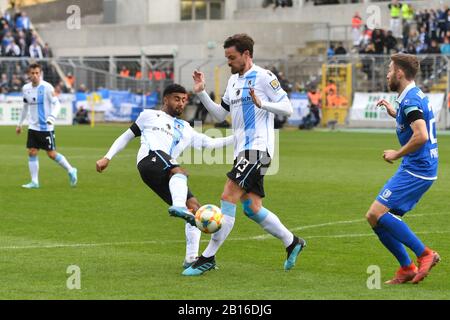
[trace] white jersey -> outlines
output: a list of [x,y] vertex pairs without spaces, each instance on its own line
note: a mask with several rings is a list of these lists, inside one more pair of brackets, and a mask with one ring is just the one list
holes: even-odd
[[141,136],[141,145],[137,157],[137,164],[150,153],[148,152],[161,150],[175,159],[189,146],[199,149],[203,147],[210,148],[216,148],[231,144],[233,140],[233,135],[226,138],[218,138],[214,139],[196,131],[192,128],[188,122],[171,116],[164,111],[150,110],[144,110],[139,116],[131,128],[135,136]]
[[41,80],[38,86],[34,87],[31,82],[24,85],[22,89],[24,104],[24,108],[28,108],[29,112],[29,129],[40,131],[54,131],[54,126],[47,124],[48,117],[52,115],[56,118],[55,111],[52,105],[52,102],[54,90],[53,86],[49,83],[43,80]]
[[233,74],[229,79],[226,91],[222,99],[222,107],[231,113],[232,126],[235,137],[234,155],[235,157],[244,150],[253,150],[268,151],[269,155],[273,158],[274,150],[274,114],[255,106],[249,92],[250,87],[254,89],[256,94],[262,101],[279,102],[287,97],[287,93],[282,88],[276,76],[270,71],[253,64],[252,68],[243,75]]

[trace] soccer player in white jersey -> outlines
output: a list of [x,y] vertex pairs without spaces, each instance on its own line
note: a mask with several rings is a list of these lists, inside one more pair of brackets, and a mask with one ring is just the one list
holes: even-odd
[[183,272],[184,275],[191,276],[199,275],[215,267],[215,256],[219,248],[232,230],[235,220],[236,204],[241,201],[245,215],[257,223],[266,231],[282,241],[287,252],[287,258],[284,264],[284,269],[289,270],[295,265],[297,257],[306,244],[304,240],[297,237],[284,226],[275,214],[262,206],[262,200],[265,195],[263,184],[264,175],[274,154],[274,115],[289,116],[293,113],[292,106],[285,91],[281,87],[277,78],[273,73],[258,66],[252,62],[254,41],[246,34],[237,34],[228,38],[224,43],[225,55],[231,68],[232,75],[229,80],[227,88],[220,105],[213,102],[205,90],[205,81],[203,73],[195,71],[193,75],[194,81],[194,90],[210,113],[219,121],[223,121],[230,112],[233,131],[235,137],[234,154],[235,159],[233,168],[228,174],[221,200],[221,208],[224,218],[222,227],[218,232],[214,233],[205,251],[194,264]]
[[19,135],[22,131],[22,125],[28,115],[29,117],[27,144],[29,159],[29,169],[31,176],[31,182],[21,186],[27,189],[35,189],[39,188],[39,177],[38,179],[39,168],[38,153],[40,149],[46,150],[48,156],[62,167],[68,172],[70,184],[73,188],[77,183],[77,169],[72,167],[65,157],[56,151],[54,128],[54,124],[60,109],[60,103],[55,94],[53,86],[49,83],[41,79],[42,67],[36,63],[30,65],[28,69],[28,75],[31,81],[22,88],[24,105],[20,119],[15,131]]
[[185,88],[177,84],[172,84],[165,88],[163,95],[163,106],[161,110],[144,110],[139,116],[135,123],[128,129],[115,141],[106,155],[96,163],[97,171],[101,172],[106,169],[111,159],[129,143],[135,137],[141,136],[141,145],[137,157],[137,167],[144,182],[163,200],[170,205],[169,215],[182,218],[187,221],[185,229],[186,239],[186,257],[183,265],[186,269],[195,261],[198,255],[200,236],[200,230],[195,227],[195,219],[191,211],[195,213],[201,205],[188,188],[186,171],[177,164],[176,159],[185,149],[191,146],[198,149],[204,148],[220,148],[233,143],[233,136],[222,138],[211,138],[194,130],[189,123],[177,117],[181,116],[188,101],[188,96]]

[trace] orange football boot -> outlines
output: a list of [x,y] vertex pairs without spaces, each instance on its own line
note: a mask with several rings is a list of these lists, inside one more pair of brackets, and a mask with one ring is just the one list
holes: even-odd
[[394,278],[390,280],[385,282],[385,284],[402,284],[411,281],[417,275],[418,269],[413,262],[412,262],[410,266],[406,267],[401,267],[396,273]]
[[425,251],[418,259],[419,270],[418,271],[414,278],[412,279],[412,283],[417,284],[425,278],[429,273],[432,268],[441,260],[439,254],[436,252],[426,247]]

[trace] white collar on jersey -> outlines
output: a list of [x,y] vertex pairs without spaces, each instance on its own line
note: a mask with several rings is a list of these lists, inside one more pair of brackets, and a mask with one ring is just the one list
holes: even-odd
[[240,78],[243,78],[247,76],[247,75],[253,71],[256,66],[255,63],[253,63],[251,68],[245,73],[241,76],[242,75],[237,76]]
[[413,81],[406,87],[396,100],[396,101],[399,105],[404,99],[409,91],[415,87],[416,87],[416,83]]

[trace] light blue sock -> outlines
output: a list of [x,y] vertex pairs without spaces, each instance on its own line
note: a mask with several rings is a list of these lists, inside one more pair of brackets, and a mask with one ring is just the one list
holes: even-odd
[[70,172],[74,169],[72,167],[67,160],[62,154],[58,153],[54,159],[58,164],[69,172]]
[[409,248],[415,253],[417,257],[421,256],[425,250],[425,245],[421,241],[411,230],[406,223],[403,222],[400,218],[396,217],[390,213],[385,213],[378,221],[378,225],[384,228],[397,240],[402,243]]

